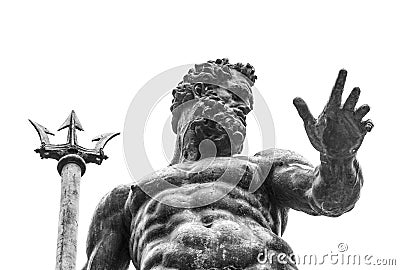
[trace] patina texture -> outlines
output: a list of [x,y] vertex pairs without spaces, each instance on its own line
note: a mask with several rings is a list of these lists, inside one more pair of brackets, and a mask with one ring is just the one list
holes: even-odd
[[[289,255],[293,252],[290,247],[282,238],[290,208],[310,214],[337,217],[351,210],[358,200],[363,181],[360,167],[355,156],[366,133],[372,129],[372,122],[361,120],[369,111],[367,104],[355,110],[360,90],[355,88],[342,106],[341,99],[347,71],[340,71],[327,106],[317,120],[313,117],[302,99],[296,97],[294,104],[303,120],[307,134],[314,148],[321,153],[321,164],[315,167],[299,154],[288,150],[270,149],[264,150],[249,158],[235,155],[241,153],[246,130],[245,118],[253,106],[251,90],[255,80],[254,68],[250,65],[232,64],[225,58],[194,66],[173,92],[174,97],[171,109],[173,114],[172,127],[177,136],[175,154],[170,166],[145,177],[135,184],[119,186],[104,197],[97,207],[90,228],[87,243],[88,260],[83,269],[127,269],[131,260],[137,270],[186,269],[298,269],[293,263],[283,264],[274,259],[266,263],[260,263],[256,257],[266,249]],[[261,187],[254,192],[248,192],[252,181],[262,181]],[[238,184],[230,182],[238,175],[242,175]],[[172,183],[174,187],[162,185],[166,182]],[[228,177],[220,178],[228,171]]]
[[109,158],[104,154],[103,150],[108,141],[120,133],[107,133],[96,137],[92,140],[97,142],[94,149],[87,149],[78,145],[76,130],[83,131],[83,127],[73,110],[58,130],[68,128],[67,144],[51,144],[47,134],[54,135],[45,127],[33,121],[29,120],[36,130],[39,136],[42,145],[34,151],[40,154],[41,159],[54,159],[58,160],[57,169],[61,177],[61,190],[59,219],[56,258],[56,270],[76,270],[76,260],[79,207],[80,185],[81,176],[86,172],[86,163],[95,163],[100,165],[104,159]]
[[57,244],[56,261],[56,270],[75,270],[76,261],[78,225],[79,207],[80,184],[81,176],[81,167],[74,163],[69,163],[63,166],[61,174],[61,190],[60,207]]

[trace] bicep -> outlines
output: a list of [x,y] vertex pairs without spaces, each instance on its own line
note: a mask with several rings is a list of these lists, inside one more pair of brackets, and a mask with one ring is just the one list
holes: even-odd
[[256,154],[255,157],[260,159],[260,165],[264,167],[263,163],[272,163],[271,169],[264,184],[270,197],[277,206],[286,207],[305,212],[312,215],[319,215],[318,210],[313,207],[313,201],[311,192],[316,173],[318,172],[311,163],[307,161],[304,157],[292,151],[279,149],[269,149]]

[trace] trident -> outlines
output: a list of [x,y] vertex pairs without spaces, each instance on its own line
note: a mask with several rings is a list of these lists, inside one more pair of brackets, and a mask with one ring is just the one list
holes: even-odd
[[95,163],[99,165],[108,157],[104,154],[103,150],[108,141],[121,133],[106,133],[96,137],[91,141],[98,141],[94,149],[87,149],[78,145],[76,131],[77,130],[83,131],[83,128],[74,111],[72,112],[58,130],[59,131],[65,128],[68,128],[67,144],[51,144],[47,134],[54,135],[47,128],[35,122],[29,120],[36,130],[40,138],[41,144],[40,148],[36,149],[35,152],[40,154],[41,159],[49,158],[58,160],[57,170],[61,177],[61,194],[58,233],[56,263],[56,270],[75,270],[76,261],[78,219],[80,179],[85,173],[87,163]]

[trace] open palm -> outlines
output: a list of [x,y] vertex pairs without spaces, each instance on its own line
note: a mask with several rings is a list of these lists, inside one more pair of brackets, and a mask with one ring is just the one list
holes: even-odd
[[343,158],[355,155],[356,152],[360,146],[366,133],[372,130],[373,125],[371,120],[362,121],[362,118],[369,112],[370,108],[368,105],[363,105],[356,109],[355,108],[357,102],[361,91],[358,87],[354,88],[348,97],[343,106],[341,106],[342,95],[347,75],[347,70],[340,70],[338,77],[332,91],[328,102],[320,116],[316,120],[312,115],[305,101],[300,97],[295,98],[293,102],[300,116],[303,120],[307,135],[314,148],[323,154],[327,155],[334,158]]

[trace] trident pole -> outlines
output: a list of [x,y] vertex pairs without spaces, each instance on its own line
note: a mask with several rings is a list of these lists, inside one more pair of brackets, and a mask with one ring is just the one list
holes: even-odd
[[97,141],[96,145],[94,149],[87,149],[78,145],[76,130],[83,131],[82,125],[73,110],[68,117],[57,131],[68,128],[67,144],[51,144],[47,135],[54,135],[45,127],[35,122],[29,120],[38,133],[41,141],[41,146],[34,151],[40,154],[41,159],[48,158],[58,160],[57,169],[61,177],[61,193],[57,243],[56,264],[56,270],[76,270],[76,265],[77,240],[78,226],[79,204],[80,181],[86,170],[86,163],[95,163],[99,165],[108,157],[104,154],[103,150],[107,142],[114,137],[121,133],[106,133],[96,137],[91,141]]

